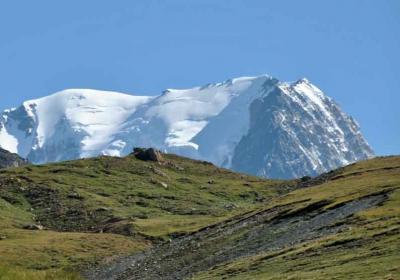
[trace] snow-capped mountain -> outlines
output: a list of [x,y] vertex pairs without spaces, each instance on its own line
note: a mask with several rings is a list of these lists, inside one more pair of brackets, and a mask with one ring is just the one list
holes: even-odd
[[257,175],[267,177],[271,175],[275,178],[287,178],[300,177],[304,175],[315,175],[363,159],[373,156],[372,150],[364,139],[356,122],[349,116],[344,113],[332,99],[326,96],[306,79],[302,79],[292,84],[282,83],[273,88],[270,93],[254,101],[250,107],[250,127],[247,133],[235,147],[234,156],[230,167],[243,172],[252,173],[255,169]]
[[164,151],[210,161],[217,165],[267,177],[288,178],[317,174],[351,162],[371,157],[373,153],[361,134],[358,126],[354,120],[341,111],[337,104],[305,79],[292,83],[281,82],[267,75],[255,77],[244,77],[188,89],[168,89],[158,96],[136,96],[119,93],[84,89],[65,90],[43,98],[24,102],[20,107],[4,111],[0,119],[0,146],[35,163],[41,163],[102,155],[122,156],[131,152],[134,147],[155,147]]

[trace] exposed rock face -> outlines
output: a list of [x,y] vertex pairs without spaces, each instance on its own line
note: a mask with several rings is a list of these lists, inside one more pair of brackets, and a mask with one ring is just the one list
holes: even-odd
[[153,148],[147,148],[149,149],[141,148],[134,148],[134,150],[133,155],[137,158],[141,160],[147,161],[162,162],[163,160],[163,158],[161,152]]
[[337,104],[323,94],[306,80],[302,80],[290,85],[281,85],[277,87],[267,95],[253,102],[250,107],[250,130],[241,140],[236,147],[232,161],[232,169],[265,177],[280,178],[292,178],[307,175],[314,176],[358,160],[364,159],[372,156],[373,152],[363,138],[356,122],[350,117],[341,111]]
[[0,146],[35,163],[43,163],[104,155],[115,156],[124,156],[130,153],[134,147],[153,147],[162,151],[211,162],[215,165],[269,178],[289,178],[316,175],[347,164],[373,156],[373,152],[363,137],[356,122],[342,111],[336,103],[305,78],[293,83],[280,81],[267,75],[253,77],[243,77],[189,89],[168,89],[158,96],[139,96],[85,89],[66,90],[35,100],[26,101],[20,107],[5,111],[0,116]]
[[4,149],[0,148],[0,168],[17,167],[25,165],[29,164],[28,163],[28,161],[22,158],[16,154],[11,153]]

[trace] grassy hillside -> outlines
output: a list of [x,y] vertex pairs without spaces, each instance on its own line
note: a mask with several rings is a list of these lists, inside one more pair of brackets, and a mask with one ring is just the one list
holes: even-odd
[[[400,272],[400,157],[386,157],[360,162],[310,180],[286,181],[265,180],[235,173],[214,166],[206,162],[196,161],[172,155],[165,155],[163,163],[140,160],[131,155],[125,158],[102,157],[38,166],[28,166],[0,171],[0,279],[81,279],[78,271],[90,267],[88,277],[94,279],[112,279],[107,273],[114,272],[123,279],[154,279],[154,275],[163,279],[178,279],[189,277],[196,279],[348,279],[350,274],[355,279],[397,279]],[[146,252],[144,259],[138,260],[135,254],[151,247],[155,249]],[[140,266],[132,267],[132,262],[137,262]]]
[[144,255],[136,255],[116,261],[112,265],[101,266],[87,275],[91,279],[117,279],[121,280],[136,279],[161,279],[165,280],[184,279],[354,279],[396,279],[400,274],[400,180],[400,157],[387,157],[361,162],[323,175],[311,181],[300,183],[298,188],[274,198],[261,208],[239,215],[215,225],[204,228],[192,234],[181,237],[155,247]]
[[386,194],[387,198],[376,206],[356,213],[340,221],[342,229],[335,233],[323,235],[316,238],[291,245],[275,250],[270,250],[244,257],[218,265],[204,272],[198,273],[193,279],[350,279],[399,279],[400,271],[400,157],[386,157],[360,162],[347,167],[327,182],[314,187],[296,190],[275,200],[269,207],[275,207],[285,205],[293,205],[291,212],[310,204],[321,203],[321,212],[336,208],[350,201],[356,201],[364,197],[381,194]]
[[[172,155],[164,155],[165,159],[163,163],[143,161],[131,156],[124,158],[103,157],[52,164],[0,170],[0,257],[0,279],[79,279],[78,275],[73,272],[87,264],[102,261],[110,261],[116,256],[132,254],[162,241],[190,232],[233,216],[260,207],[281,193],[288,191],[290,183],[282,186],[282,182],[265,180],[253,177],[233,173],[216,167],[206,162],[195,161]],[[38,227],[43,226],[45,230],[29,230],[25,227]]]

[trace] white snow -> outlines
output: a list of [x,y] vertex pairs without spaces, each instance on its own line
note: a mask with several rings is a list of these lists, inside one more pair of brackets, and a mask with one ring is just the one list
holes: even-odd
[[[197,87],[189,89],[169,89],[165,91],[163,95],[155,99],[152,105],[145,113],[145,117],[149,119],[155,118],[160,119],[165,123],[167,132],[165,143],[167,147],[191,147],[197,151],[199,145],[191,141],[197,134],[205,128],[212,118],[218,115],[230,104],[236,99],[243,95],[249,95],[248,89],[254,86],[254,80],[266,81],[267,76],[260,77],[242,77],[216,84],[210,84],[204,87]],[[241,112],[236,119],[240,122],[242,120],[248,121],[247,115],[249,103],[248,97],[241,110],[246,113]],[[247,131],[247,127],[237,126],[243,132]],[[250,92],[254,97],[259,93]],[[237,125],[232,118],[231,121]]]
[[153,97],[145,96],[134,96],[120,93],[87,89],[68,89],[40,99],[28,101],[24,103],[25,108],[35,108],[28,113],[33,114],[38,126],[36,130],[38,142],[38,148],[43,147],[48,139],[57,133],[57,125],[62,121],[66,121],[74,132],[83,132],[87,136],[82,140],[81,157],[87,157],[99,154],[106,144],[112,140],[112,135],[117,132],[126,119],[141,105],[153,99]]
[[12,135],[8,133],[5,127],[0,125],[0,147],[9,151],[13,153],[17,153],[18,151],[18,139],[17,139]]
[[[319,135],[313,124],[322,124],[327,135],[333,142],[326,141],[325,146],[335,153],[342,162],[351,162],[343,156],[351,151],[344,137],[344,133],[337,122],[337,117],[331,109],[332,101],[306,79],[293,83],[280,82],[266,75],[254,77],[242,77],[191,89],[168,89],[158,96],[136,96],[115,92],[85,89],[68,89],[43,98],[24,102],[20,109],[27,114],[17,119],[7,117],[18,109],[4,111],[0,124],[0,146],[25,157],[34,155],[36,163],[68,159],[72,156],[89,157],[98,155],[123,156],[130,152],[134,146],[151,146],[164,150],[209,161],[230,168],[236,146],[248,132],[250,127],[250,106],[255,99],[264,98],[273,93],[282,93],[300,106],[299,113],[294,119],[286,118],[290,112],[280,111],[278,126],[299,143],[297,149],[307,158],[314,170],[324,170],[321,151],[317,144],[301,145],[293,126],[300,127],[318,140]],[[356,124],[351,124],[350,131],[357,135],[361,135]],[[303,123],[302,113],[314,119],[311,123]],[[346,120],[347,116],[341,113],[340,117]]]
[[301,93],[307,97],[312,102],[318,106],[320,110],[322,110],[326,115],[330,115],[330,114],[326,108],[322,100],[323,96],[320,90],[314,86],[311,86],[308,82],[308,81],[303,79],[302,82],[297,83],[293,86],[295,90]]

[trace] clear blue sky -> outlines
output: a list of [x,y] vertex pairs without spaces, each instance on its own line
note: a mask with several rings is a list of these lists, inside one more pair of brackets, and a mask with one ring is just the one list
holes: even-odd
[[224,80],[233,77],[267,73],[282,80],[295,80],[305,76],[332,97],[350,114],[358,120],[367,139],[377,154],[400,154],[400,1],[325,0],[280,1],[254,0],[145,0],[109,1],[93,0],[37,1],[1,0],[0,8],[0,109],[16,106],[26,99],[41,97],[62,89],[78,87],[113,90],[144,95],[159,94],[163,89],[171,87],[188,87]]

